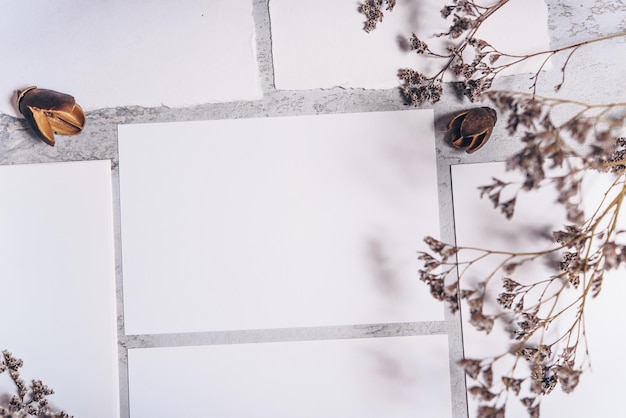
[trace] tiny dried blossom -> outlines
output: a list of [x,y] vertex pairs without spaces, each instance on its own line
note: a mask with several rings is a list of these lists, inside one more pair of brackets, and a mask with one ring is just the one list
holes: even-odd
[[2,352],[4,356],[5,362],[4,362],[6,366],[9,370],[16,371],[23,366],[23,361],[20,359],[13,357],[11,353],[10,352],[6,350]]
[[497,302],[505,309],[511,309],[512,306],[514,301],[517,296],[517,293],[502,293],[497,297]]
[[531,372],[531,391],[537,394],[542,395],[546,395],[550,393],[555,387],[557,383],[557,377],[552,373],[548,367],[541,365],[536,365],[534,369]]
[[614,151],[607,156],[602,162],[601,160],[601,165],[605,167],[608,166],[611,172],[621,174],[626,168],[626,137],[619,137],[615,139],[615,144]]
[[469,388],[468,390],[470,394],[479,399],[482,401],[489,401],[493,400],[496,396],[495,394],[489,391],[486,387],[481,385],[482,386],[474,386]]
[[398,71],[398,78],[404,82],[408,86],[418,86],[422,84],[426,79],[424,75],[410,68],[405,68]]
[[552,352],[551,346],[550,345],[542,344],[538,347],[539,358],[542,360],[545,358],[550,356]]
[[[382,10],[383,4],[383,0],[366,0],[366,2],[359,5],[358,11],[366,16],[366,21],[364,24],[364,30],[368,33],[375,29],[378,23],[383,21],[384,14]],[[385,0],[386,8],[387,11],[392,11],[396,4],[396,0]]]
[[488,335],[492,330],[495,322],[494,317],[485,315],[481,310],[470,311],[470,321],[469,319],[470,324],[474,326],[478,331],[483,331]]
[[504,385],[507,390],[511,390],[517,396],[518,396],[521,390],[521,385],[523,381],[523,379],[519,379],[513,378],[506,376],[502,376],[502,381]]
[[23,361],[15,357],[6,350],[2,352],[4,359],[1,364],[5,366],[0,368],[0,373],[7,371],[13,381],[16,385],[18,391],[18,395],[0,397],[0,416],[15,417],[40,416],[50,418],[71,418],[67,413],[54,411],[48,406],[48,401],[45,397],[54,393],[54,391],[39,380],[33,380],[29,388],[20,376],[19,370],[23,365]]
[[450,39],[455,39],[461,36],[465,32],[475,27],[477,22],[474,20],[467,17],[454,14],[453,19],[452,25],[449,27],[449,31],[438,35],[440,36],[449,35]]
[[537,356],[538,352],[538,348],[526,347],[519,350],[517,354],[523,357],[525,360],[530,361],[534,361]]
[[472,379],[477,380],[482,368],[481,365],[482,361],[475,359],[463,359],[458,362],[458,365],[463,368],[467,375],[469,375]]
[[583,265],[582,261],[578,252],[565,252],[563,255],[563,259],[560,263],[560,268],[564,271],[577,271]]
[[527,411],[529,415],[529,418],[539,418],[540,416],[540,404],[537,404],[537,405],[530,407],[527,408]]
[[424,237],[424,241],[429,247],[432,251],[446,258],[451,256],[457,253],[458,248],[444,243],[430,236]]
[[493,78],[483,77],[476,79],[471,78],[477,70],[475,67],[471,66],[465,67],[466,66],[458,67],[457,65],[456,69],[462,69],[466,79],[462,82],[457,83],[457,87],[461,92],[464,95],[472,102],[476,102],[482,100],[484,93],[492,87]]
[[555,371],[557,378],[562,390],[566,393],[571,393],[575,389],[578,384],[580,380],[581,370],[575,370],[570,367],[566,366],[556,366]]
[[592,287],[592,297],[595,298],[598,296],[601,290],[602,285],[603,281],[603,275],[604,274],[600,273],[596,275],[592,279],[591,283]]
[[604,260],[603,268],[606,270],[612,270],[618,268],[622,264],[626,262],[626,245],[620,245],[612,241],[607,241],[601,246],[600,250],[603,256]]
[[443,93],[443,88],[439,80],[427,79],[424,84],[418,85],[410,85],[405,83],[402,87],[401,91],[406,100],[412,105],[417,106],[425,102],[435,103],[439,101]]
[[576,346],[571,346],[573,347],[568,347],[564,348],[560,356],[561,359],[565,362],[569,362],[575,354],[576,352]]
[[424,270],[425,272],[429,272],[441,266],[441,262],[433,257],[429,254],[424,252],[420,252],[418,258],[419,260],[423,261],[424,265]]
[[513,217],[516,203],[517,199],[516,197],[513,198],[500,204],[500,209],[507,219],[511,219]]
[[409,39],[409,43],[410,49],[415,51],[417,52],[415,53],[422,54],[426,53],[429,49],[427,44],[423,41],[419,39],[415,33],[413,33],[411,37]]
[[582,231],[578,226],[574,225],[567,225],[564,230],[553,231],[553,237],[556,242],[568,248],[572,248],[583,236]]
[[491,366],[490,364],[489,366],[482,370],[482,377],[485,383],[490,388],[493,384],[493,370]]
[[524,312],[521,314],[522,320],[516,323],[519,328],[513,331],[512,335],[514,339],[519,340],[523,339],[534,332],[543,322],[537,317],[535,313]]
[[499,408],[492,406],[480,405],[478,408],[478,418],[505,418],[505,405]]
[[452,11],[454,11],[456,7],[455,5],[447,5],[442,8],[440,12],[443,19],[444,18],[445,19],[451,15]]
[[[514,280],[510,279],[512,278],[505,277],[504,279],[503,277],[503,285],[504,289],[508,292],[513,292],[521,288],[523,286],[522,285]],[[504,269],[507,270],[505,265]],[[512,271],[508,271],[509,274]]]

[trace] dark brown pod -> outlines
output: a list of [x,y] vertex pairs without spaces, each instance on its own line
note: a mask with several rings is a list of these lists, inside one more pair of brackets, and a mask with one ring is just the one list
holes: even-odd
[[44,89],[40,89],[35,86],[31,86],[23,90],[17,90],[17,107],[21,113],[29,123],[36,133],[38,137],[49,145],[54,146],[55,142],[55,133],[63,135],[76,135],[82,132],[85,124],[85,115],[82,109],[75,101],[73,96],[51,90]]
[[468,110],[460,113],[453,118],[448,126],[452,145],[457,148],[463,149],[468,153],[473,153],[482,147],[487,141],[492,133],[494,127],[497,120],[497,114],[494,109],[487,107],[481,107]]

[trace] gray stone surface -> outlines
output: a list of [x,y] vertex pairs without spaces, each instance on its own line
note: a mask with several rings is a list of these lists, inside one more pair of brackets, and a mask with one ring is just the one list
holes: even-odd
[[[101,109],[87,113],[87,124],[82,135],[75,137],[63,137],[55,147],[49,147],[34,136],[24,120],[0,114],[0,165],[89,160],[111,160],[113,170],[117,285],[118,289],[121,416],[128,417],[127,349],[144,347],[215,344],[255,341],[276,341],[375,336],[449,334],[451,365],[463,356],[460,317],[448,313],[444,322],[320,328],[170,335],[125,336],[123,323],[122,270],[120,243],[119,184],[117,165],[117,127],[121,124],[243,118],[395,110],[407,109],[398,90],[322,89],[302,91],[276,91],[274,84],[271,41],[271,21],[268,9],[268,0],[253,0],[257,35],[257,51],[263,96],[262,100],[209,104],[185,108],[144,108],[135,106]],[[450,243],[455,240],[450,165],[480,162],[501,161],[519,147],[517,139],[507,134],[502,123],[498,124],[488,144],[479,152],[470,155],[454,149],[445,143],[446,124],[454,113],[475,105],[459,98],[447,84],[445,98],[434,106],[438,162],[440,213],[442,238]],[[625,99],[626,91],[625,38],[580,48],[568,67],[566,83],[559,95],[597,103]],[[549,0],[549,28],[553,47],[560,47],[571,43],[626,30],[626,2],[619,0]],[[465,378],[459,368],[452,367],[453,415],[457,417],[467,416]],[[567,56],[555,56],[553,69],[540,76],[539,94],[553,95],[552,87],[561,81],[560,67]],[[494,84],[497,89],[528,91],[530,74],[501,78]]]

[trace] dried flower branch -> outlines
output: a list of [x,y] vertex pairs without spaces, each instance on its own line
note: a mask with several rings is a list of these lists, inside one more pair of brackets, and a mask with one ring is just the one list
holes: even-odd
[[[531,417],[539,417],[541,397],[548,394],[558,385],[567,394],[575,389],[583,372],[589,365],[584,316],[587,301],[599,296],[606,273],[626,265],[626,243],[618,240],[617,222],[626,196],[626,138],[618,137],[626,120],[626,102],[597,105],[562,99],[535,97],[531,94],[494,91],[486,94],[507,122],[508,133],[521,135],[522,149],[507,159],[507,169],[522,172],[524,179],[521,183],[494,178],[492,183],[479,187],[481,197],[486,197],[509,219],[513,216],[519,193],[551,186],[557,190],[555,203],[565,208],[570,225],[553,233],[554,245],[551,249],[523,253],[448,245],[429,237],[425,241],[431,251],[418,255],[423,264],[420,276],[436,299],[446,302],[452,310],[466,309],[470,324],[480,331],[490,333],[498,323],[509,330],[510,348],[498,355],[480,359],[465,359],[460,364],[475,384],[467,390],[479,401],[478,417],[504,416],[509,397],[518,397]],[[592,170],[615,177],[595,212],[587,217],[582,209],[583,197],[581,193],[584,176]],[[530,279],[520,272],[522,266],[546,262],[553,264],[557,259],[557,271],[544,277]],[[489,262],[494,263],[477,284],[467,283],[467,278]],[[494,308],[486,308],[491,295],[497,295]],[[498,364],[498,373],[494,372],[494,364]]]
[[[478,417],[504,416],[506,404],[511,396],[517,397],[526,407],[530,417],[538,416],[541,397],[550,393],[558,384],[564,392],[569,393],[575,389],[582,373],[589,365],[584,315],[588,301],[598,296],[606,273],[626,265],[626,244],[618,241],[617,221],[626,195],[626,173],[621,172],[607,191],[604,199],[594,214],[580,225],[570,225],[552,233],[556,244],[548,250],[529,252],[515,252],[448,245],[428,236],[425,240],[431,251],[418,253],[424,264],[420,272],[420,279],[425,282],[436,299],[446,302],[453,312],[462,308],[467,310],[470,324],[480,331],[489,334],[498,322],[508,330],[511,343],[507,350],[497,355],[479,359],[464,359],[459,364],[475,383],[468,391],[480,401]],[[556,254],[561,260],[556,273],[544,279],[528,279],[523,272],[519,273],[521,266],[553,259]],[[496,265],[474,285],[465,283],[465,278],[481,264],[489,261]],[[497,293],[496,308],[487,308],[487,298]],[[505,371],[496,375],[493,368],[496,363],[506,363]],[[561,326],[550,328],[557,320]],[[564,321],[569,321],[563,331]]]
[[2,352],[3,359],[0,363],[0,374],[7,372],[17,388],[17,394],[12,396],[4,395],[0,398],[0,416],[19,418],[25,418],[33,416],[49,418],[67,418],[71,417],[67,413],[55,411],[49,406],[47,397],[55,392],[39,380],[32,380],[29,387],[20,376],[19,370],[23,365],[23,361],[15,357],[6,350]]
[[[626,138],[621,137],[626,115],[626,103],[590,104],[572,100],[536,96],[539,76],[550,59],[558,54],[566,55],[561,68],[561,80],[554,90],[558,92],[564,84],[567,67],[573,55],[583,47],[611,39],[626,37],[626,31],[549,50],[517,55],[498,50],[489,42],[475,37],[482,24],[509,1],[501,0],[490,6],[482,6],[471,0],[454,0],[440,11],[443,18],[452,20],[447,31],[437,35],[449,41],[445,52],[436,52],[414,33],[408,40],[410,48],[421,56],[443,60],[443,65],[432,77],[407,67],[398,72],[404,97],[412,105],[439,101],[443,93],[444,76],[453,76],[459,90],[471,101],[486,98],[493,102],[510,135],[521,138],[521,149],[507,159],[507,170],[521,171],[524,181],[516,182],[494,178],[492,183],[479,187],[481,197],[486,197],[509,219],[513,217],[521,193],[550,186],[556,189],[555,204],[564,206],[569,224],[554,231],[552,248],[526,252],[519,252],[450,245],[428,236],[425,241],[430,250],[418,253],[423,265],[418,273],[434,298],[447,304],[453,312],[463,310],[474,328],[489,335],[499,325],[507,331],[510,345],[498,354],[481,358],[467,358],[459,362],[473,383],[467,391],[479,401],[478,418],[504,417],[509,399],[518,398],[530,417],[539,417],[541,400],[558,386],[568,394],[575,389],[589,364],[584,315],[588,302],[599,295],[607,273],[626,265],[626,245],[617,227],[626,192]],[[532,58],[543,58],[531,79],[531,93],[516,93],[490,90],[494,79],[505,70]],[[590,216],[583,211],[582,187],[586,172],[595,171],[614,178],[596,209]],[[382,19],[382,1],[368,3],[366,31],[373,30]],[[554,266],[554,270],[539,278],[525,276],[528,267],[538,263]],[[477,283],[471,283],[472,276],[481,277]]]
[[[442,85],[445,75],[450,75],[455,80],[462,79],[455,83],[460,92],[473,102],[479,100],[482,94],[490,89],[495,78],[503,71],[535,57],[545,57],[531,79],[532,83],[530,88],[535,95],[539,77],[543,69],[552,57],[560,53],[568,53],[565,61],[561,68],[562,76],[561,82],[554,88],[558,92],[565,81],[566,68],[575,52],[583,46],[626,36],[626,31],[596,38],[549,50],[535,52],[523,55],[511,54],[497,49],[488,41],[475,37],[482,24],[510,0],[501,0],[490,6],[482,6],[471,0],[453,0],[453,4],[444,6],[440,13],[446,20],[453,16],[448,31],[435,36],[448,38],[449,42],[445,52],[434,52],[428,45],[414,33],[409,37],[408,42],[411,50],[424,57],[443,59],[444,63],[436,74],[429,76],[409,68],[399,70],[398,76],[402,83],[402,94],[410,105],[418,106],[425,102],[435,103],[441,99]],[[365,25],[365,29],[368,33],[376,27],[376,22],[382,21],[382,0],[368,2],[359,9],[369,17]],[[387,9],[393,10],[393,5]]]
[[396,4],[396,0],[366,0],[366,2],[359,5],[358,11],[366,16],[366,21],[364,24],[364,30],[369,33],[376,28],[377,23],[382,22],[384,16],[384,12],[382,11],[383,3],[385,3],[387,11],[392,11]]
[[[579,193],[583,176],[587,170],[619,172],[623,171],[625,154],[624,147],[625,140],[619,137],[626,118],[626,102],[596,105],[563,99],[539,97],[525,93],[513,93],[501,91],[493,91],[486,94],[498,109],[502,118],[506,117],[507,131],[512,135],[521,131],[523,148],[507,159],[507,169],[521,172],[525,179],[522,183],[506,182],[495,178],[492,184],[480,187],[481,196],[486,196],[509,218],[513,216],[517,196],[522,191],[534,190],[550,185],[556,187],[558,194],[555,203],[563,205],[567,213],[568,221],[577,224],[583,223],[583,214],[580,205],[582,198]],[[501,192],[506,188],[516,187],[513,197],[505,202],[500,201]],[[564,117],[557,123],[554,119],[563,106],[570,110],[570,116]],[[548,175],[558,169],[558,174]]]

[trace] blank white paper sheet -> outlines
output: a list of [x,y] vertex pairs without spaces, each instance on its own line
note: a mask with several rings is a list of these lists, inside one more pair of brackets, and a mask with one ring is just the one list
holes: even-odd
[[127,334],[164,333],[412,321],[443,319],[443,308],[428,295],[418,277],[416,251],[425,235],[438,235],[438,207],[432,110],[408,111],[133,125],[119,126],[120,181],[125,324]]
[[[119,416],[117,337],[111,174],[109,161],[78,162],[6,166],[0,166],[0,275],[2,283],[0,350],[6,349],[25,362],[20,375],[28,383],[34,379],[41,380],[56,392],[48,398],[51,405],[76,417],[110,418]],[[16,394],[15,386],[4,372],[0,377],[0,394]]]
[[290,418],[378,418],[451,417],[451,406],[447,336],[402,337],[344,340],[249,344],[169,348],[129,349],[129,387],[131,416],[143,417],[196,416],[240,418],[255,417]]
[[[300,90],[340,86],[348,88],[387,89],[400,86],[397,74],[399,69],[410,67],[433,77],[448,59],[427,59],[406,48],[407,40],[414,32],[437,53],[446,54],[446,38],[436,38],[435,34],[447,32],[454,16],[445,21],[439,12],[446,3],[439,0],[399,0],[392,12],[386,11],[383,22],[378,23],[377,28],[367,34],[363,29],[365,15],[358,12],[358,6],[365,1],[321,0],[307,2],[288,0],[273,0],[269,3],[272,28],[272,48],[276,88],[288,90]],[[508,3],[486,20],[476,34],[477,38],[491,42],[495,48],[505,53],[521,55],[550,49],[550,40],[548,32],[548,11],[544,0],[515,0]],[[536,72],[545,57],[538,57],[503,71],[502,74],[508,74]]]
[[22,0],[10,5],[0,16],[0,53],[10,65],[5,65],[0,80],[0,112],[15,116],[14,91],[32,85],[72,94],[85,110],[119,106],[162,106],[179,107],[235,100],[253,100],[261,97],[256,52],[255,28],[252,0],[111,0],[87,3],[79,0],[56,0],[52,1]]
[[[455,165],[452,169],[457,245],[494,249],[520,251],[532,251],[554,247],[554,242],[550,238],[552,232],[568,224],[563,209],[553,203],[558,196],[552,188],[519,195],[515,215],[509,222],[495,209],[487,197],[480,199],[477,187],[491,183],[492,176],[507,181],[520,179],[519,174],[506,172],[504,163]],[[623,375],[626,371],[623,362],[615,361],[623,352],[617,336],[626,325],[626,315],[618,308],[622,303],[622,296],[626,291],[623,269],[606,274],[599,297],[588,300],[585,309],[585,320],[592,366],[592,370],[583,373],[575,390],[569,394],[564,393],[558,384],[553,392],[542,400],[541,413],[546,416],[610,416],[622,408],[620,400],[624,391]],[[509,346],[504,331],[496,328],[487,338],[468,323],[463,326],[465,353],[468,358],[481,358],[497,354]],[[586,215],[592,215],[612,179],[610,174],[591,173],[586,175],[583,188]],[[523,270],[527,277],[546,278],[555,273],[547,268],[544,263],[534,263],[533,267]],[[514,400],[507,409],[507,414],[526,415],[525,411],[520,402]],[[551,326],[552,330],[565,330],[571,323],[555,321]],[[470,417],[476,416],[475,404],[470,403]],[[491,271],[486,265],[483,270],[484,276]],[[580,357],[584,354],[581,343]],[[494,293],[492,302],[498,296]]]

